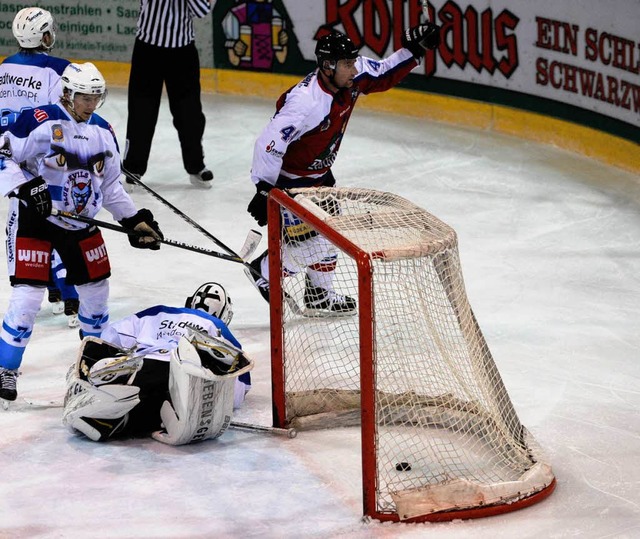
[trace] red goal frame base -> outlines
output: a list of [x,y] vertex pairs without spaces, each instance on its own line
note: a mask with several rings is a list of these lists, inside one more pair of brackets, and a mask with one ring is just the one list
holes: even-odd
[[494,516],[520,510],[538,503],[542,501],[552,494],[555,489],[557,483],[555,477],[552,482],[544,489],[530,496],[509,504],[509,503],[494,505],[472,509],[463,509],[459,510],[434,513],[406,519],[401,519],[399,515],[395,513],[379,513],[377,512],[366,514],[366,516],[380,521],[387,522],[417,523],[424,522],[443,522],[455,520],[467,520]]

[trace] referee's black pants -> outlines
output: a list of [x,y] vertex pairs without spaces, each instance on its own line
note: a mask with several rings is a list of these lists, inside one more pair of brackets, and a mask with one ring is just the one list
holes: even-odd
[[190,174],[196,174],[205,168],[202,141],[205,125],[205,117],[202,111],[200,96],[200,69],[198,53],[194,43],[179,48],[167,48],[150,45],[136,39],[132,56],[128,96],[127,147],[125,151],[124,166],[129,172],[142,175],[146,172],[153,137],[158,117],[163,85],[165,84],[174,126],[177,130],[180,143],[184,168]]

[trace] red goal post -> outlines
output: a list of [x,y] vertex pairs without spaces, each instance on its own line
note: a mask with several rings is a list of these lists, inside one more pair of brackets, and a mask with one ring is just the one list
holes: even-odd
[[[341,427],[360,428],[364,515],[381,520],[413,522],[476,518],[516,510],[544,499],[555,489],[555,478],[529,431],[521,425],[466,296],[459,260],[455,231],[428,212],[397,195],[368,189],[348,188],[308,188],[288,191],[271,190],[268,205],[268,220],[273,416],[274,427],[294,427],[298,430]],[[306,263],[327,259],[328,254],[338,254],[331,287],[341,297],[353,298],[358,306],[355,313],[320,312],[306,307]],[[300,220],[295,237],[282,226],[283,212]]]

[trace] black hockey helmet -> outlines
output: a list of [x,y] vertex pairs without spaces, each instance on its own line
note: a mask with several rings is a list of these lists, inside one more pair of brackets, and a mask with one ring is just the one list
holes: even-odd
[[351,39],[344,34],[333,29],[331,32],[318,39],[315,50],[315,54],[317,59],[317,65],[322,69],[324,61],[330,61],[333,70],[338,60],[345,59],[356,59],[360,52]]

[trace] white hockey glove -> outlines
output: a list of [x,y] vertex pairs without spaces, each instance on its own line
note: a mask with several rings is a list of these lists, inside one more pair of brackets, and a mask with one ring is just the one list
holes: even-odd
[[234,401],[234,388],[235,378],[253,367],[253,363],[238,349],[224,339],[206,336],[202,334],[181,337],[178,348],[171,351],[169,387],[171,402],[164,401],[160,413],[164,429],[151,434],[156,441],[171,445],[182,445],[220,436],[226,429],[231,421]]
[[[65,397],[62,421],[64,425],[81,432],[94,441],[100,441],[109,438],[126,426],[129,412],[139,403],[139,388],[130,384],[142,366],[143,358],[127,355],[130,351],[119,349],[99,339],[90,337],[83,341],[76,363],[70,367],[66,378],[67,390]],[[117,379],[119,383],[112,383]]]

